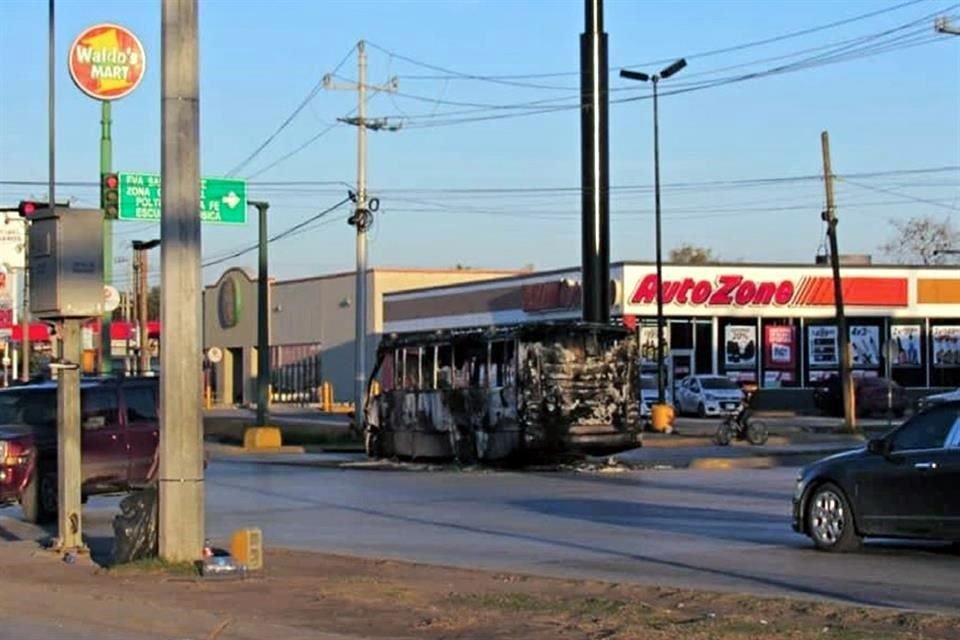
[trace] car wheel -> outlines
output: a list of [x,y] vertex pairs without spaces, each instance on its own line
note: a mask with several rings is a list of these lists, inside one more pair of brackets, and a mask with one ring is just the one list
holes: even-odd
[[35,466],[27,485],[24,490],[21,499],[21,505],[24,519],[28,522],[36,524],[46,524],[55,521],[58,507],[57,490],[57,478],[55,473]]
[[700,418],[705,418],[706,416],[706,410],[704,405],[702,402],[698,404],[697,411],[697,416]]
[[808,500],[807,511],[807,531],[818,549],[835,552],[847,552],[855,550],[860,546],[862,539],[855,530],[853,510],[841,489],[832,483],[825,483],[815,489]]

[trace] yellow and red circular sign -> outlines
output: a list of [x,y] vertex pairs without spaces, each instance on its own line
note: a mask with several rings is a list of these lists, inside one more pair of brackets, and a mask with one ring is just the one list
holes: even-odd
[[71,77],[78,88],[92,98],[99,100],[117,100],[131,93],[140,83],[145,72],[145,53],[141,41],[130,31],[115,24],[98,24],[87,29],[78,36],[70,47],[68,65]]

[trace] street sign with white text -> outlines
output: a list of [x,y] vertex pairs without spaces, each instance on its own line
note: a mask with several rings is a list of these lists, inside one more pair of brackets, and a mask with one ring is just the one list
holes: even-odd
[[[200,214],[202,222],[224,224],[245,224],[247,208],[247,186],[245,180],[226,178],[202,178],[201,183],[201,203]],[[161,176],[154,174],[132,173],[120,172],[119,177],[119,219],[140,221],[159,220],[161,215]]]

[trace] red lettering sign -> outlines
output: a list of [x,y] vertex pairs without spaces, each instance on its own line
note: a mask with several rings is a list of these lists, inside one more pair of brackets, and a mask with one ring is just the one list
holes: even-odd
[[[773,281],[756,281],[737,275],[720,275],[714,281],[686,278],[680,281],[664,281],[662,289],[663,304],[722,306],[766,306],[773,305],[782,306],[790,304],[795,294],[795,285],[791,280]],[[657,295],[657,278],[654,273],[644,277],[637,285],[631,298],[631,304],[655,304]]]

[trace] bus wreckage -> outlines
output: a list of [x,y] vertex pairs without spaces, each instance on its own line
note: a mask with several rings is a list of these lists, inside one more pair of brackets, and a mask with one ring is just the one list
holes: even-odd
[[365,410],[365,443],[369,457],[432,460],[453,460],[463,464],[519,463],[587,453],[610,453],[640,446],[642,430],[638,402],[637,342],[634,333],[625,327],[577,322],[556,322],[500,327],[394,334],[382,338],[370,380]]

